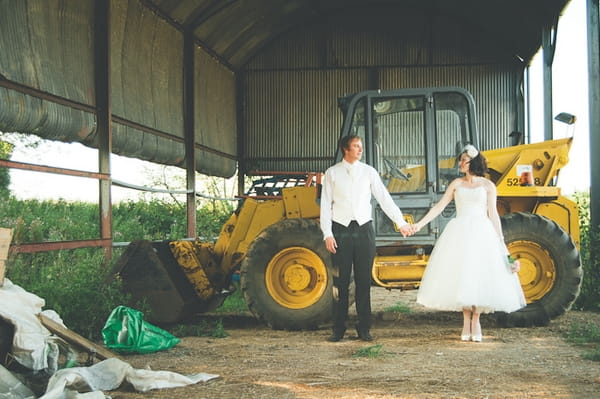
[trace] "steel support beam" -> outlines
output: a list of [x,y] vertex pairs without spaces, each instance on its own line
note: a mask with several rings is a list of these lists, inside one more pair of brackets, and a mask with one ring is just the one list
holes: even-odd
[[110,175],[92,172],[81,171],[72,169],[54,167],[43,165],[37,165],[33,164],[14,161],[4,160],[0,159],[0,167],[4,167],[17,169],[49,173],[53,173],[61,175],[65,175],[105,180],[110,181]]
[[107,240],[99,239],[92,239],[88,240],[58,241],[35,243],[27,243],[11,245],[10,249],[11,253],[34,253],[61,250],[72,250],[76,249],[97,247],[110,248],[112,245],[112,240],[108,239]]
[[183,86],[183,101],[184,107],[183,111],[185,148],[186,180],[186,187],[188,192],[186,196],[186,201],[187,233],[188,237],[196,237],[196,191],[195,178],[196,162],[195,139],[195,116],[194,118],[195,103],[194,54],[195,46],[192,30],[184,30],[184,35]]
[[244,107],[243,104],[244,82],[243,74],[236,74],[235,80],[236,86],[236,111],[237,119],[236,123],[238,166],[238,196],[242,196],[245,192],[245,177],[248,171],[245,148],[246,142],[244,135],[243,124]]
[[[588,84],[589,90],[589,127],[590,179],[590,201],[591,225],[597,232],[600,231],[600,157],[597,152],[600,147],[600,32],[599,21],[600,19],[599,0],[587,0],[588,50],[588,72],[589,80]],[[596,253],[600,252],[597,248]]]
[[[111,172],[110,163],[110,157],[112,146],[110,84],[110,2],[102,0],[95,0],[94,29],[94,73],[97,127],[99,172],[110,176]],[[108,244],[104,246],[105,256],[109,259],[112,254],[112,214],[111,191],[111,180],[99,180],[99,195],[100,237]]]
[[543,89],[543,108],[544,130],[544,140],[553,140],[553,118],[552,97],[553,93],[552,88],[552,67],[556,48],[557,18],[552,26],[544,26],[542,30],[542,61]]

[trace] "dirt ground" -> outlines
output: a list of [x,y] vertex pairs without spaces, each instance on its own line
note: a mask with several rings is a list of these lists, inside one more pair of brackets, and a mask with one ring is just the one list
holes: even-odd
[[[355,332],[349,330],[345,339],[335,344],[324,341],[331,331],[327,328],[314,331],[274,331],[256,322],[246,314],[226,319],[225,328],[229,336],[225,338],[185,337],[180,344],[169,350],[148,355],[127,356],[123,359],[136,368],[173,371],[184,374],[205,373],[220,375],[218,379],[190,386],[139,393],[125,387],[109,393],[113,399],[154,398],[304,398],[326,399],[343,398],[585,398],[600,397],[600,363],[582,359],[586,348],[566,342],[563,337],[573,324],[591,322],[600,325],[600,314],[571,311],[552,321],[548,327],[499,329],[491,315],[482,315],[483,343],[461,342],[459,338],[462,314],[426,311],[414,302],[415,292],[390,291],[373,287],[373,308],[376,319],[372,330],[375,340],[369,343],[355,339]],[[358,350],[381,344],[379,357],[357,357]],[[414,311],[400,314],[383,311],[400,302],[409,305]]]

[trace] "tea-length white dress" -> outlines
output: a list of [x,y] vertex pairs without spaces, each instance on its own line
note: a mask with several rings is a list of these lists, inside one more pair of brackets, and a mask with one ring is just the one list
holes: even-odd
[[458,185],[454,194],[457,216],[449,222],[436,242],[428,262],[417,296],[417,303],[437,310],[460,311],[466,307],[476,306],[479,313],[488,313],[497,311],[512,312],[526,306],[524,295],[517,274],[510,271],[507,264],[505,248],[487,215],[487,190],[482,186],[471,188]]

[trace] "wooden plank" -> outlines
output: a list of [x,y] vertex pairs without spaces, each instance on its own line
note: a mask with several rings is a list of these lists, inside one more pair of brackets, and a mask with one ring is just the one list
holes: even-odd
[[6,228],[0,228],[0,260],[6,260],[7,258],[8,252],[12,238],[12,229]]
[[0,287],[2,287],[4,283],[5,269],[5,262],[4,260],[0,260]]
[[4,282],[5,272],[5,261],[7,258],[8,252],[12,238],[12,234],[13,230],[8,228],[0,228],[0,287],[2,287]]
[[50,331],[63,339],[69,343],[90,354],[94,354],[102,360],[110,358],[119,358],[116,354],[108,349],[89,340],[66,328],[60,324],[44,315],[40,313],[37,315],[43,325]]

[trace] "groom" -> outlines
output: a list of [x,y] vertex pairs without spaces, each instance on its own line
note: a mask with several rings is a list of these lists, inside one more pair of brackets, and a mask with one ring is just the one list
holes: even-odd
[[404,219],[401,211],[394,202],[381,180],[377,171],[372,167],[360,161],[363,151],[362,139],[358,136],[350,135],[341,138],[339,144],[344,155],[343,160],[327,169],[323,177],[320,213],[320,223],[327,249],[332,255],[334,271],[333,281],[334,289],[333,320],[333,332],[326,340],[337,343],[344,337],[348,313],[350,276],[353,270],[356,289],[356,307],[358,318],[356,329],[359,339],[366,341],[374,340],[370,333],[371,319],[370,287],[373,262],[375,254],[375,234],[372,222],[371,196],[375,198],[384,212],[399,228],[404,237],[412,235],[414,230]]

